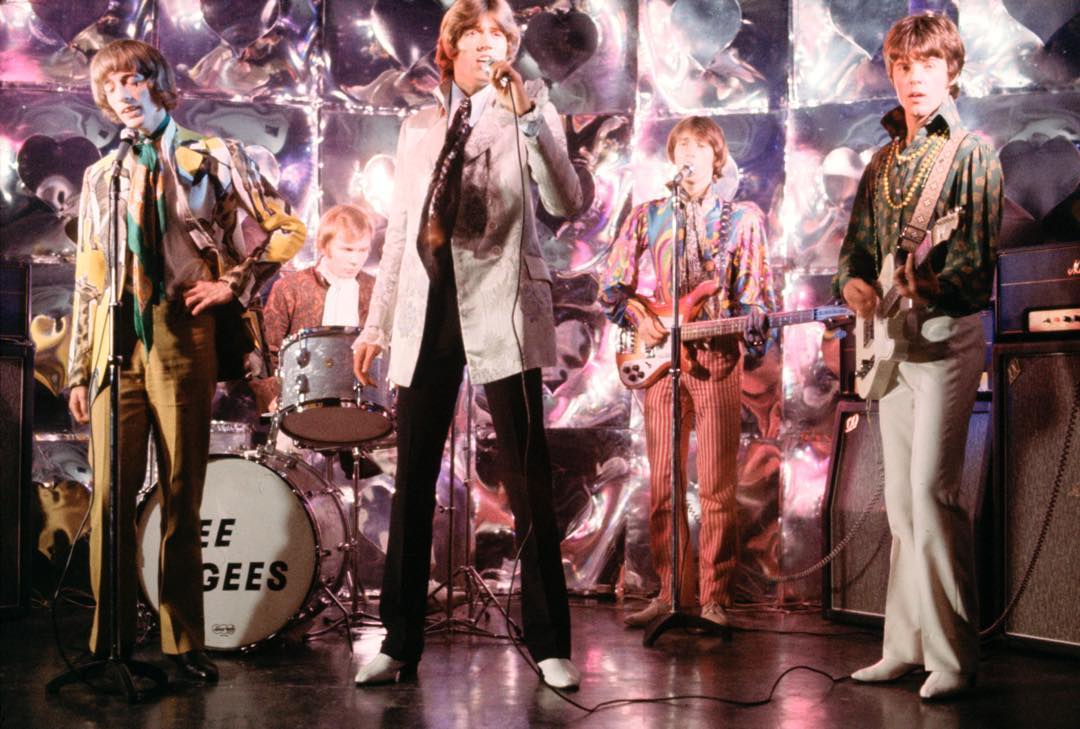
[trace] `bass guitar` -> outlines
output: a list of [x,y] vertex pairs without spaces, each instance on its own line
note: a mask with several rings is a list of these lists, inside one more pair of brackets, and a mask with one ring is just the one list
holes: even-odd
[[[667,337],[655,346],[647,346],[634,327],[620,327],[615,358],[621,383],[631,389],[645,388],[653,384],[669,369],[671,362],[671,339]],[[716,291],[716,282],[706,281],[680,299],[681,338],[683,343],[712,337],[745,332],[749,324],[749,316],[732,317],[701,321],[692,321],[700,312],[707,298]],[[766,317],[765,329],[811,322],[823,322],[830,327],[842,325],[855,316],[850,309],[840,306],[825,306],[804,310],[768,313]],[[669,330],[673,322],[672,308],[646,305]]]

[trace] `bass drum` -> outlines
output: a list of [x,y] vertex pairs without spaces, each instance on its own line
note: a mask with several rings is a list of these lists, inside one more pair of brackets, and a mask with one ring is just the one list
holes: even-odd
[[[205,641],[206,649],[226,651],[252,647],[293,626],[311,619],[329,603],[326,590],[337,592],[343,578],[347,537],[346,520],[339,498],[310,466],[288,455],[252,453],[241,455],[210,455],[201,510]],[[140,504],[137,529],[139,575],[146,600],[156,612],[159,608],[159,566],[161,523],[160,489],[155,483]]]

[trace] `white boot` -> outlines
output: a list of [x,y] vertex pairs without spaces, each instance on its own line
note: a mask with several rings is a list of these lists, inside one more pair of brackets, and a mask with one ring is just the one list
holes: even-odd
[[928,700],[939,700],[953,697],[970,689],[975,686],[975,673],[962,673],[947,671],[932,671],[920,689],[919,693],[922,698]]
[[883,682],[895,680],[920,667],[916,664],[911,664],[888,658],[882,658],[875,664],[858,670],[851,674],[852,679],[859,682]]
[[386,654],[380,653],[359,669],[355,677],[355,685],[371,685],[392,683],[398,680],[401,673],[406,673],[408,668],[415,670],[415,665],[394,659]]
[[547,685],[557,689],[570,690],[576,689],[580,686],[581,675],[579,669],[567,658],[550,658],[538,662],[544,681]]

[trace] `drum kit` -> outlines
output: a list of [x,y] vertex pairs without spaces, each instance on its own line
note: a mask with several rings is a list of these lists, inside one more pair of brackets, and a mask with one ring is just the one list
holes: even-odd
[[[282,387],[266,444],[256,449],[235,447],[212,453],[207,468],[201,514],[206,648],[213,650],[239,650],[254,647],[286,631],[306,625],[328,605],[337,605],[343,618],[307,636],[319,635],[344,625],[351,636],[354,618],[363,618],[364,589],[360,579],[362,553],[367,540],[359,531],[362,464],[370,451],[390,446],[394,438],[394,392],[386,383],[380,359],[374,376],[380,387],[361,387],[354,377],[351,346],[359,331],[353,327],[325,326],[301,330],[281,343],[278,374]],[[161,517],[160,496],[155,485],[143,490],[138,517],[139,573],[147,603],[157,610],[159,538]],[[351,504],[333,487],[330,472],[335,456],[344,452],[352,455]],[[300,449],[323,454],[327,471],[323,476],[298,453],[279,450],[279,432],[290,438]],[[347,607],[338,596],[346,588],[352,605]]]

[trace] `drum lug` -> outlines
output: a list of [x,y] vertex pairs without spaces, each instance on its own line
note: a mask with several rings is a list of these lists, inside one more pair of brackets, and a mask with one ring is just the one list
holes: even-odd
[[297,364],[301,367],[306,367],[310,361],[310,351],[308,350],[306,340],[301,345],[300,350],[297,355]]
[[309,385],[308,378],[302,374],[296,376],[294,381],[297,393],[300,394],[306,394],[309,390]]

